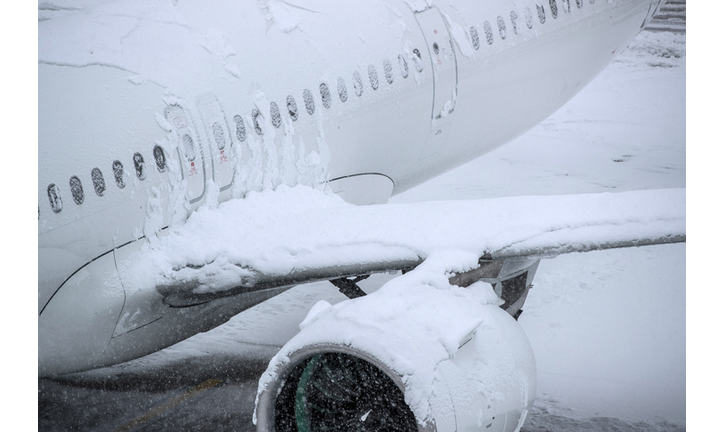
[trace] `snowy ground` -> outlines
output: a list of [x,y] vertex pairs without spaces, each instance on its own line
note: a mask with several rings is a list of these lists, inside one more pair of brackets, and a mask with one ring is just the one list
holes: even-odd
[[[536,351],[539,373],[538,400],[523,431],[683,431],[686,418],[685,272],[686,244],[566,255],[542,263],[520,321]],[[686,48],[684,35],[643,32],[623,55],[568,105],[528,133],[492,153],[394,198],[392,202],[410,202],[434,199],[458,199],[686,187],[685,106]],[[208,365],[223,371],[230,359],[242,359],[247,370],[241,390],[244,401],[227,408],[249,410],[249,395],[254,395],[253,375],[281,344],[293,336],[307,311],[321,298],[333,303],[346,299],[329,283],[302,285],[235,317],[225,325],[133,362],[81,375],[75,381],[39,382],[40,430],[60,430],[73,424],[72,413],[117,419],[132,418],[169,398],[173,393],[164,393],[154,373],[184,376],[202,375]],[[123,375],[147,382],[132,394],[98,384]],[[375,276],[360,285],[370,292],[391,276]],[[93,408],[104,392],[117,394],[104,408]],[[188,405],[169,414],[193,422]],[[97,419],[83,423],[86,428],[101,430],[111,427]],[[217,401],[200,408],[221,416]],[[239,424],[242,430],[252,430],[248,412]],[[138,430],[162,430],[167,429],[158,422]],[[154,392],[137,391],[150,386]]]

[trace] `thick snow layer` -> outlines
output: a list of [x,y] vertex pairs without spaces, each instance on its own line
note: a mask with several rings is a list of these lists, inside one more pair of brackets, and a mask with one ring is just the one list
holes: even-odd
[[243,200],[232,200],[215,207],[205,207],[195,211],[184,225],[159,238],[152,238],[136,256],[119,264],[126,280],[136,280],[136,289],[154,289],[159,285],[169,292],[191,290],[201,293],[253,285],[264,279],[283,277],[316,269],[351,268],[367,264],[404,261],[416,264],[439,250],[461,250],[479,257],[488,252],[494,257],[530,254],[550,256],[563,252],[580,251],[666,238],[685,235],[685,189],[551,196],[513,197],[484,200],[446,201],[358,207],[344,203],[339,198],[305,186],[289,187],[282,185],[273,190],[250,194]]
[[[436,253],[412,272],[391,280],[372,295],[332,305],[325,301],[316,304],[300,326],[301,332],[277,354],[260,380],[259,392],[263,391],[271,379],[276,379],[276,367],[288,361],[289,354],[320,342],[351,346],[367,353],[387,365],[401,376],[406,389],[405,398],[418,418],[426,421],[431,418],[430,403],[436,377],[436,366],[456,353],[464,339],[480,326],[495,328],[499,314],[490,313],[489,305],[498,306],[501,302],[489,284],[479,282],[466,289],[450,285],[446,274],[476,265],[477,255],[470,253],[447,252]],[[492,376],[503,375],[506,371],[481,369]],[[504,341],[498,341],[498,345],[504,346]]]

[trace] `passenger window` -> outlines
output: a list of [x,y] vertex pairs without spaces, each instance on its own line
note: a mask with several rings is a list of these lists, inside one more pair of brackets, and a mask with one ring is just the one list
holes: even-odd
[[510,18],[514,34],[519,34],[519,30],[517,24],[517,22],[518,16],[516,11],[511,11],[510,14]]
[[51,208],[54,213],[60,213],[62,209],[62,202],[59,189],[55,184],[49,184],[47,191]]
[[124,171],[124,167],[120,161],[117,160],[113,162],[112,167],[116,184],[121,189],[125,188]]
[[470,26],[470,31],[471,41],[473,46],[475,50],[479,50],[480,46],[480,42],[478,30],[477,31],[476,27],[472,26],[471,28]]
[[[154,159],[155,159],[156,166],[159,172],[163,173],[166,169],[166,160],[165,155],[163,150],[160,146],[156,145],[153,150]],[[95,179],[94,182],[95,185]]]
[[260,124],[259,119],[261,115],[260,111],[256,108],[252,110],[252,116],[253,124],[255,131],[259,136],[263,135],[263,131]]
[[81,205],[84,200],[84,194],[82,186],[80,179],[76,176],[72,176],[69,182],[72,195],[74,201],[77,205]]
[[347,91],[346,84],[343,78],[342,77],[338,77],[337,84],[337,88],[339,97],[342,102],[346,102],[346,101],[348,97]]
[[545,11],[542,5],[536,5],[538,17],[541,24],[544,24],[546,19],[545,12]]
[[376,91],[379,86],[379,81],[376,69],[373,65],[369,65],[368,68],[368,76],[370,81],[371,87]]
[[272,124],[275,128],[279,128],[280,127],[282,122],[279,108],[276,102],[271,102],[270,105],[270,115]]
[[326,83],[321,83],[320,86],[320,93],[322,100],[323,106],[328,109],[331,107],[331,97],[329,89]]
[[413,57],[413,61],[418,72],[422,72],[423,69],[421,51],[420,53],[419,49],[416,48],[412,50],[415,57]]
[[315,106],[313,97],[311,91],[307,89],[306,88],[303,92],[303,97],[305,104],[306,111],[307,111],[309,115],[313,115],[315,110]]
[[293,96],[289,95],[286,100],[287,108],[287,109],[292,120],[295,121],[298,119],[298,110],[296,102]]
[[507,35],[506,29],[506,25],[503,18],[499,15],[497,18],[497,23],[501,39],[505,40]]
[[533,20],[532,13],[530,9],[531,8],[526,8],[524,13],[525,13],[526,26],[530,29],[532,29],[533,24]]
[[146,176],[146,172],[144,159],[140,153],[134,153],[133,158],[134,166],[137,177],[141,180],[145,180]]
[[400,66],[401,74],[403,78],[407,78],[409,75],[409,71],[407,62],[404,55],[401,54],[397,56],[399,61]]
[[549,3],[551,11],[552,17],[557,20],[558,12],[556,0],[549,0]]
[[494,40],[493,39],[493,35],[492,28],[489,22],[485,21],[483,26],[486,36],[486,40],[489,45],[492,45]]
[[353,75],[354,85],[355,91],[358,97],[362,95],[363,91],[363,84],[361,76],[359,72],[355,71]]
[[240,115],[235,115],[233,119],[236,125],[236,136],[239,141],[242,142],[246,139],[246,130],[243,119]]
[[92,169],[91,173],[91,177],[93,185],[95,192],[98,196],[103,196],[106,188],[104,178],[100,169],[96,167]]
[[386,60],[383,60],[383,68],[385,75],[386,80],[388,84],[392,84],[393,82],[393,71],[391,63],[388,59],[384,59]]
[[216,122],[212,125],[212,133],[218,149],[221,150],[225,147],[225,136],[224,129],[220,123]]
[[195,160],[196,154],[196,149],[192,137],[188,134],[184,134],[181,139],[184,151],[186,157],[189,162]]

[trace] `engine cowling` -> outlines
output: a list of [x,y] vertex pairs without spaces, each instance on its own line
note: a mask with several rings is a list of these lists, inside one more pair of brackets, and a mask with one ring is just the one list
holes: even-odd
[[448,285],[446,278],[432,280],[427,273],[427,278],[417,275],[419,284],[412,286],[407,274],[392,281],[373,294],[331,306],[325,302],[317,303],[300,326],[302,330],[274,357],[260,380],[255,417],[257,430],[278,432],[328,430],[459,431],[465,430],[516,431],[520,429],[534,401],[536,381],[535,361],[529,341],[516,320],[498,306],[502,303],[488,283],[478,282],[467,288]]

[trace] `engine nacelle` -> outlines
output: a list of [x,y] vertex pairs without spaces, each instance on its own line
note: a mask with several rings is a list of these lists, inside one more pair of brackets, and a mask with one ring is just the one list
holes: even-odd
[[392,281],[373,294],[331,306],[325,302],[318,303],[300,326],[303,330],[286,344],[273,360],[260,380],[255,417],[258,431],[371,430],[428,431],[518,431],[531,408],[536,392],[535,360],[529,341],[516,320],[498,306],[502,303],[488,283],[478,282],[465,289],[425,278],[422,284],[414,286]]

